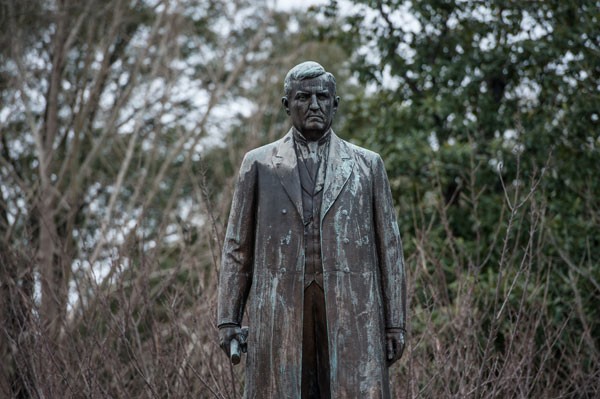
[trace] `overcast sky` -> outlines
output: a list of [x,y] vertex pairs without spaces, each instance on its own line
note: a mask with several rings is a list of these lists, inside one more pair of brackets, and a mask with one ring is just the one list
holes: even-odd
[[276,7],[281,9],[288,10],[296,8],[297,9],[305,9],[312,5],[319,4],[323,4],[327,3],[327,0],[275,0]]

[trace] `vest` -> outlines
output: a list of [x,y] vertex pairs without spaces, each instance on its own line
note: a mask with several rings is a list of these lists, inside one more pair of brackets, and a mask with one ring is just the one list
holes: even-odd
[[[310,171],[305,160],[297,153],[298,164],[297,164],[302,191],[302,200],[303,214],[305,251],[304,286],[305,289],[314,282],[322,288],[323,284],[320,233],[320,215],[323,193],[323,184],[317,185],[317,170]],[[322,157],[319,168],[325,168],[326,159]]]

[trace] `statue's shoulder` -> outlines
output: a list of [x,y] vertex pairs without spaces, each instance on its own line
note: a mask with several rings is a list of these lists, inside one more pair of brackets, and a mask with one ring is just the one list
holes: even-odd
[[248,151],[245,155],[244,159],[244,163],[270,163],[273,156],[277,154],[279,147],[287,141],[291,140],[291,136],[287,135],[275,141],[261,146]]
[[280,139],[273,142],[258,147],[251,150],[246,153],[246,158],[259,161],[265,159],[270,159],[276,151],[283,139]]

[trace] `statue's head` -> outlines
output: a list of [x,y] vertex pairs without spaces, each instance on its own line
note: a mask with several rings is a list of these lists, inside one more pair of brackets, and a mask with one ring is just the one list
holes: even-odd
[[287,114],[291,116],[293,126],[309,140],[316,140],[329,130],[340,100],[336,95],[336,84],[335,77],[324,69],[319,63],[308,61],[297,65],[289,71],[284,80],[284,90],[285,96],[281,99]]

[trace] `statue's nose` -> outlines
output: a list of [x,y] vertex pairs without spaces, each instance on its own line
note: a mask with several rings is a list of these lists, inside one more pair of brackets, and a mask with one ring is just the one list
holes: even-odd
[[313,95],[311,96],[310,109],[319,109],[319,105],[318,104],[316,95]]

